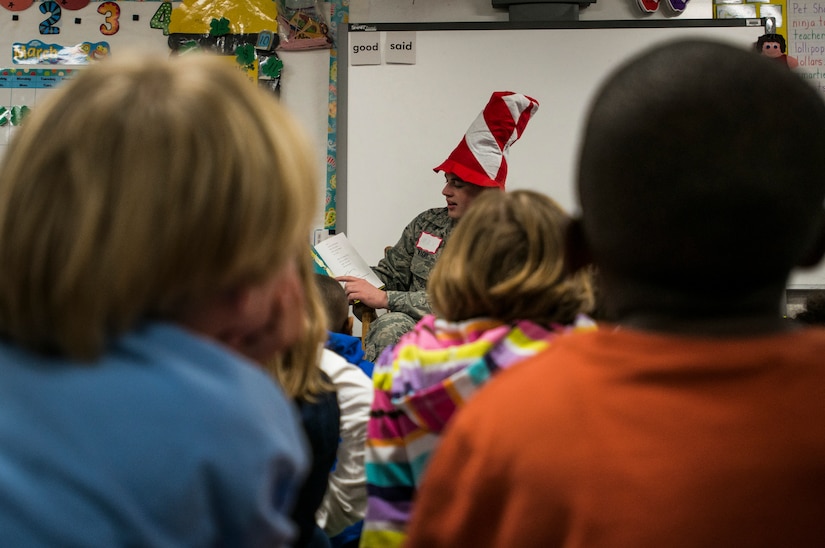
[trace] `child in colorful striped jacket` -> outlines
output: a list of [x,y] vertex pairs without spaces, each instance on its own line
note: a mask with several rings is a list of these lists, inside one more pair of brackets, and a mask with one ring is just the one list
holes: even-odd
[[427,290],[435,314],[424,317],[398,344],[383,351],[374,370],[375,397],[368,426],[367,465],[368,504],[361,547],[402,545],[413,501],[428,461],[451,417],[493,374],[543,350],[556,337],[577,329],[591,329],[596,326],[585,314],[593,307],[593,293],[588,272],[571,273],[565,264],[564,233],[569,217],[551,198],[537,192],[522,190],[507,192],[490,192],[480,195],[455,230],[431,276]]

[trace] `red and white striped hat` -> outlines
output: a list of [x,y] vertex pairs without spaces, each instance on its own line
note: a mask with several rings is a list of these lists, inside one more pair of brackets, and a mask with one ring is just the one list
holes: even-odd
[[443,171],[454,174],[462,180],[479,186],[505,188],[507,173],[507,156],[510,146],[519,139],[532,116],[538,110],[539,104],[535,99],[519,93],[505,91],[494,92],[485,108],[472,124],[459,144],[442,164],[434,168],[435,172]]

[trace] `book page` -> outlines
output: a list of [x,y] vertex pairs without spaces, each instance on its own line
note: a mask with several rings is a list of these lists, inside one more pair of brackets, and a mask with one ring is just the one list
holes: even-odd
[[316,252],[323,260],[334,276],[352,276],[364,279],[376,287],[381,288],[385,285],[375,274],[363,258],[347,239],[345,233],[341,232],[321,242],[314,246]]

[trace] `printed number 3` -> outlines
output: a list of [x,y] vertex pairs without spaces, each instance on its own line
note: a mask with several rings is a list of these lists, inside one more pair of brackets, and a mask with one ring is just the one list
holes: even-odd
[[120,13],[120,9],[117,3],[110,1],[101,3],[96,12],[105,16],[104,20],[104,24],[100,25],[100,30],[101,34],[108,36],[116,34],[119,30],[119,24],[118,20]]
[[43,14],[50,13],[50,17],[39,24],[39,31],[41,35],[60,34],[60,28],[54,26],[60,21],[62,12],[60,6],[54,0],[49,0],[41,3],[39,9]]

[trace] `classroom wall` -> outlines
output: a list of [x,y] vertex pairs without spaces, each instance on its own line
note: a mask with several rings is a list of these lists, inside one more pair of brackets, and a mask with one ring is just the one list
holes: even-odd
[[[12,44],[39,40],[48,44],[73,45],[87,41],[109,43],[113,56],[126,49],[136,49],[163,54],[170,52],[167,41],[161,30],[150,27],[150,20],[162,3],[155,1],[121,1],[115,3],[118,7],[118,28],[116,33],[105,37],[98,29],[105,19],[98,10],[102,2],[92,2],[80,9],[63,9],[59,20],[54,26],[59,28],[59,33],[49,35],[39,34],[39,24],[48,16],[39,9],[39,3],[15,12],[0,7],[0,69],[59,69],[82,70],[82,65],[15,64],[12,60]],[[278,51],[285,67],[282,74],[281,99],[301,121],[317,153],[317,181],[319,198],[315,226],[323,227],[324,194],[326,186],[328,92],[330,54],[327,50]],[[7,119],[12,107],[33,108],[55,90],[37,86],[29,89],[11,88],[3,85],[4,75],[0,73],[0,156],[4,154],[9,140],[18,126]],[[174,1],[171,6],[176,10],[183,2]]]
[[[279,53],[284,61],[284,73],[282,79],[282,100],[301,120],[317,150],[319,202],[315,223],[316,228],[324,228],[324,196],[327,185],[326,169],[327,165],[329,94],[329,50],[283,51]],[[493,8],[490,0],[349,0],[349,21],[355,22],[507,21],[509,17],[507,10]],[[581,20],[620,19],[663,19],[677,16],[664,7],[665,0],[657,13],[647,15],[642,13],[635,0],[599,0],[580,11]],[[22,22],[11,23],[12,11],[0,9],[0,65],[9,66],[11,42],[36,38],[28,29],[21,34],[21,29],[32,27],[25,20],[43,18],[35,6],[19,13]],[[157,32],[149,32],[144,28],[135,34],[136,24],[127,23],[112,41],[116,43],[124,39],[131,44],[144,44],[152,50],[164,47],[164,38]],[[119,2],[123,12],[122,21],[129,21],[133,12],[149,17],[156,10],[157,2]],[[712,13],[712,0],[692,0],[679,18],[710,18]],[[66,16],[83,17],[83,25],[88,25],[97,15],[95,2],[78,12],[66,12]],[[63,21],[64,37],[70,26],[67,19]],[[4,139],[0,139],[4,145],[11,130],[5,127]],[[76,25],[71,25],[73,33],[81,28]],[[325,4],[327,13],[331,4]]]
[[[319,229],[324,227],[324,197],[327,186],[327,162],[330,67],[329,50],[279,52],[285,64],[282,80],[282,100],[302,122],[317,152],[319,202],[315,225]],[[450,22],[507,21],[509,17],[507,10],[493,8],[490,0],[349,0],[349,22]],[[643,14],[635,0],[598,0],[580,11],[580,20],[699,18],[713,18],[713,0],[690,0],[684,12],[679,15],[669,11],[664,0],[655,14]],[[12,11],[0,10],[0,51],[5,64],[12,43],[22,37],[15,35],[15,29],[23,26],[11,24]],[[133,11],[143,13],[156,8],[157,2],[119,2],[127,15]],[[813,276],[796,279],[803,285],[825,283],[825,269]],[[156,48],[158,35],[146,34],[152,49]],[[41,17],[37,9],[30,9],[29,13],[21,12],[22,17]],[[358,195],[347,197],[351,200],[369,199]],[[87,11],[95,12],[96,6],[92,3]],[[24,40],[38,36],[23,36]],[[6,137],[11,130],[6,127]],[[434,200],[438,201],[437,191]]]
[[[387,22],[446,22],[507,21],[509,17],[506,10],[493,9],[490,0],[350,0],[350,22],[378,23]],[[636,0],[599,0],[580,10],[580,20],[669,19],[676,17],[681,18],[704,19],[714,18],[714,0],[690,0],[683,14],[677,15],[667,9],[666,0],[662,0],[658,11],[652,14],[643,14]],[[806,290],[825,287],[825,261],[813,269],[795,271],[788,283],[791,290]],[[794,6],[800,12],[807,5],[807,14],[819,13],[818,18],[825,12],[825,0],[800,0],[793,2],[787,2],[788,18],[793,17]],[[793,36],[789,36],[789,53],[802,57],[803,46],[795,44]],[[439,189],[433,189],[433,207],[441,205]],[[371,200],[373,196],[352,194],[346,200]],[[825,93],[825,69],[820,79],[820,86]],[[825,50],[825,41],[818,37],[815,42]],[[797,15],[801,19],[805,19],[804,15]]]

